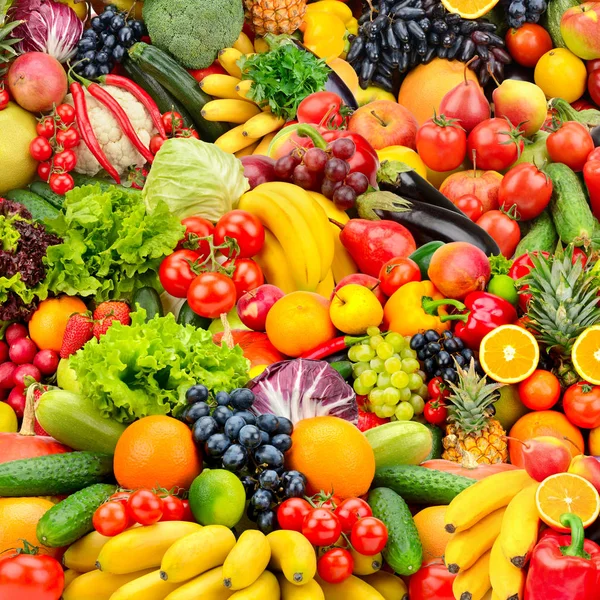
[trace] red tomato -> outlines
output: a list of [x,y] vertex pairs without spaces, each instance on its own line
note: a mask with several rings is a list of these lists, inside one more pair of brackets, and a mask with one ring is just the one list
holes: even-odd
[[582,171],[588,156],[594,149],[594,143],[588,129],[580,123],[574,121],[570,121],[565,123],[557,130],[551,133],[546,140],[547,151],[552,161],[563,163],[570,167],[573,171]]
[[38,136],[31,141],[29,148],[30,154],[34,160],[39,161],[47,161],[52,156],[53,152],[52,146],[46,137]]
[[46,161],[47,162],[41,162],[38,164],[37,171],[38,176],[43,180],[47,182],[50,176],[51,170],[52,168],[51,163]]
[[56,134],[56,141],[58,145],[65,149],[76,147],[80,141],[80,137],[79,133],[76,128],[70,127],[65,129],[60,129]]
[[132,493],[128,501],[127,508],[132,518],[138,523],[145,526],[154,524],[161,520],[163,513],[163,500],[149,489],[141,489]]
[[60,600],[64,587],[64,573],[62,567],[54,558],[44,555],[23,554],[9,556],[0,560],[0,597],[7,600]]
[[227,75],[227,72],[216,59],[211,65],[203,69],[189,69],[188,71],[196,81],[200,82],[207,76],[213,74],[218,74]]
[[492,118],[479,123],[470,133],[467,140],[468,150],[468,156],[472,158],[474,150],[476,154],[476,161],[478,169],[501,171],[506,169],[514,163],[523,151],[524,145],[522,134],[505,119],[499,118]]
[[187,500],[182,500],[183,511],[184,509],[183,515],[181,519],[182,521],[195,522],[196,522],[196,520],[192,512],[190,507],[189,500],[185,499]]
[[193,137],[196,139],[200,139],[200,137],[196,130],[192,128],[187,128],[183,127],[185,128],[181,128],[176,131],[175,137],[180,138],[186,138]]
[[354,561],[349,551],[344,548],[333,548],[324,553],[319,559],[317,563],[317,570],[320,577],[325,581],[332,584],[339,583],[349,578],[352,574],[354,566]]
[[129,515],[127,511],[127,506],[123,502],[114,500],[104,503],[96,510],[93,516],[93,525],[95,530],[102,535],[109,537],[115,536],[123,532],[129,526]]
[[347,119],[339,112],[343,104],[341,97],[332,92],[324,91],[313,93],[306,97],[299,105],[297,111],[297,118],[300,123],[318,124],[333,129],[339,128]]
[[157,134],[150,139],[149,149],[152,154],[156,155],[166,140],[166,138],[163,138],[161,135]]
[[180,521],[184,519],[185,509],[182,500],[175,496],[170,494],[162,496],[163,506],[163,512],[161,521]]
[[467,140],[465,131],[456,120],[447,118],[442,115],[425,122],[419,129],[416,136],[416,148],[419,155],[429,169],[441,172],[453,170],[463,163],[466,154]]
[[236,299],[239,299],[243,294],[264,284],[264,276],[260,267],[254,260],[248,258],[244,259],[229,259],[222,265],[225,269],[235,264],[232,279],[236,289]]
[[[229,237],[235,239],[239,247],[239,253],[235,255],[238,258],[250,258],[260,252],[264,244],[264,229],[262,224],[257,217],[243,210],[233,210],[224,215],[217,223],[215,227],[214,238],[215,245],[222,245],[225,241],[225,237]],[[228,257],[235,256],[229,248],[225,248],[220,251]]]
[[433,378],[429,381],[427,385],[429,398],[433,400],[440,399],[444,399],[450,396],[450,389],[447,383],[443,378],[438,376]]
[[7,90],[2,87],[0,87],[0,111],[4,110],[7,107],[10,100],[10,96]]
[[210,247],[209,240],[202,240],[198,239],[212,236],[214,232],[214,225],[209,221],[201,217],[193,216],[182,219],[181,223],[185,228],[185,232],[184,237],[177,246],[177,250],[185,248],[190,249],[198,253],[202,259],[206,258],[210,253]]
[[50,187],[55,194],[64,195],[75,187],[74,181],[72,176],[67,173],[52,173],[50,176],[49,183]]
[[192,266],[198,258],[198,253],[191,250],[178,250],[164,259],[159,268],[159,277],[161,284],[166,291],[171,295],[178,298],[186,298],[190,285],[197,275],[193,271]]
[[440,398],[430,400],[425,403],[423,415],[427,422],[434,425],[440,425],[446,421],[448,415],[448,411],[445,403]]
[[387,528],[382,521],[374,517],[370,516],[357,520],[352,529],[350,537],[351,543],[354,549],[359,553],[363,555],[370,556],[376,555],[383,550],[387,542],[388,536]]
[[588,155],[587,162],[592,161],[600,161],[600,147],[597,147]]
[[477,221],[481,217],[484,212],[483,204],[479,198],[473,194],[465,194],[457,199],[454,203],[467,217],[473,221]]
[[409,594],[410,600],[430,600],[435,598],[435,600],[454,600],[454,595],[452,590],[452,586],[456,575],[450,573],[444,564],[439,560],[424,564],[415,574],[410,577],[409,584]]
[[521,65],[527,67],[535,67],[541,56],[553,48],[553,42],[548,32],[541,25],[530,23],[526,23],[518,28],[510,28],[506,35],[506,42],[507,48],[512,58]]
[[338,518],[342,527],[342,531],[347,534],[350,534],[355,523],[360,519],[372,516],[372,511],[367,502],[359,498],[348,498],[341,503],[334,511],[334,513]]
[[303,522],[302,533],[314,546],[326,546],[334,544],[340,536],[342,529],[339,519],[329,510],[322,508],[317,508],[311,510],[306,516]]
[[556,376],[550,372],[540,369],[533,372],[531,376],[518,384],[518,392],[521,402],[528,408],[532,410],[547,410],[553,407],[559,401],[561,390],[560,383]]
[[398,257],[390,260],[382,265],[378,278],[379,279],[382,292],[389,297],[401,287],[407,283],[415,281],[421,281],[421,273],[418,265],[411,258]]
[[76,155],[74,151],[70,149],[57,153],[54,157],[54,167],[60,170],[67,172],[72,171],[75,167],[77,163],[77,159]]
[[569,421],[578,427],[590,429],[600,426],[600,386],[594,386],[585,382],[581,382],[569,387],[566,391],[563,397],[563,410]]
[[169,134],[173,133],[173,131],[181,129],[183,126],[183,119],[180,113],[173,111],[169,111],[164,113],[163,113],[161,118],[165,129],[165,133]]
[[302,498],[291,498],[284,501],[277,510],[277,518],[279,525],[282,529],[302,532],[302,527],[305,516],[313,509],[307,501]]
[[74,107],[68,104],[61,104],[56,108],[56,112],[59,117],[61,122],[66,125],[70,125],[75,122],[76,114]]
[[492,210],[485,213],[477,220],[476,224],[486,231],[495,240],[499,247],[502,254],[509,259],[513,256],[521,237],[520,230],[517,222],[506,214],[498,210]]
[[55,120],[51,117],[45,117],[37,123],[36,128],[38,135],[49,139],[53,137],[55,132]]
[[589,94],[593,101],[596,105],[600,105],[600,70],[595,70],[590,73],[588,77],[587,88]]
[[588,73],[591,73],[599,69],[600,69],[600,59],[593,59],[595,60],[590,60],[586,61],[586,68]]
[[500,184],[498,195],[499,206],[506,212],[516,209],[516,216],[521,220],[530,220],[538,216],[547,206],[551,198],[553,188],[551,179],[531,163],[522,163],[510,169],[503,178]]
[[119,491],[121,492],[117,492],[109,497],[109,501],[117,501],[122,503],[126,506],[131,495],[131,492],[127,491]]
[[211,272],[205,272],[198,275],[191,283],[187,295],[188,303],[193,312],[206,318],[216,318],[223,313],[227,313],[235,306],[236,298],[236,288],[232,279],[221,273]]
[[319,503],[319,508],[323,508],[332,511],[340,505],[342,501],[342,499],[335,495],[331,495],[328,499],[323,501]]

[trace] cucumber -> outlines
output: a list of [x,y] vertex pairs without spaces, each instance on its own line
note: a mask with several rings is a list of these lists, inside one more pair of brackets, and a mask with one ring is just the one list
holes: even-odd
[[443,444],[442,442],[444,435],[443,431],[438,427],[432,424],[426,423],[425,425],[430,431],[432,435],[432,446],[431,451],[425,460],[440,459],[442,455],[443,451]]
[[418,531],[410,511],[404,499],[391,489],[382,486],[371,491],[368,497],[368,503],[373,511],[373,516],[379,519],[386,525],[388,532],[388,540],[383,555],[387,563],[397,574],[407,576],[414,574],[421,566],[423,559],[423,550]]
[[132,306],[135,307],[138,305],[146,311],[146,321],[150,321],[157,315],[161,317],[164,316],[164,311],[160,297],[157,291],[151,287],[144,287],[138,289],[134,294],[132,300]]
[[584,187],[577,175],[567,166],[561,163],[552,163],[545,166],[543,170],[552,180],[553,188],[550,209],[556,230],[561,240],[566,244],[572,243],[576,246],[588,246],[593,236],[594,222],[594,217],[590,209]]
[[12,190],[3,195],[6,198],[18,202],[24,205],[31,214],[33,219],[37,221],[42,221],[46,219],[54,219],[59,216],[59,211],[40,196],[28,190]]
[[193,311],[186,300],[183,305],[182,305],[177,318],[177,323],[184,325],[191,325],[199,329],[208,329],[213,320],[206,318],[200,316]]
[[118,440],[127,426],[112,419],[107,419],[88,397],[61,389],[51,389],[42,395],[36,407],[36,416],[40,424],[49,435],[76,450],[113,454]]
[[94,529],[92,522],[93,515],[97,508],[107,500],[118,489],[116,485],[104,484],[95,484],[73,494],[53,507],[44,514],[38,523],[36,532],[38,540],[46,546],[53,547],[62,547],[70,545]]
[[365,431],[365,435],[374,452],[377,469],[409,464],[418,465],[429,455],[432,447],[432,434],[423,424],[412,421],[394,421]]
[[473,484],[475,480],[444,472],[435,471],[422,467],[410,465],[399,465],[392,467],[388,467],[376,470],[373,485],[389,487],[399,494],[408,502],[412,504],[442,505],[449,504],[452,499],[465,489]]
[[108,191],[114,188],[134,194],[142,195],[142,191],[135,188],[122,186],[117,184],[112,180],[107,179],[100,177],[93,177],[73,172],[71,174],[74,180],[76,188],[91,185],[100,185],[102,191]]
[[330,363],[330,366],[336,370],[344,379],[348,380],[352,374],[353,371],[351,362],[347,360],[337,361]]
[[71,452],[67,453],[43,456],[12,461],[0,465],[0,497],[14,497],[47,496],[70,494],[93,484],[102,482],[111,477],[113,472],[113,458],[111,454],[87,452]]
[[437,241],[431,241],[421,246],[408,257],[415,262],[419,267],[423,280],[428,279],[428,270],[431,259],[436,250],[443,246],[445,242]]
[[553,252],[558,241],[558,235],[552,218],[548,210],[544,210],[541,214],[532,221],[531,226],[528,232],[520,241],[515,251],[515,256],[520,256],[528,252],[540,251]]
[[579,0],[550,0],[547,4],[547,9],[540,22],[540,23],[548,32],[552,39],[554,47],[566,48],[566,43],[565,43],[560,30],[560,25],[563,14],[569,9],[580,4]]
[[201,115],[201,110],[212,98],[200,89],[196,80],[176,61],[170,56],[156,47],[139,42],[130,48],[129,53],[131,60],[135,63],[146,73],[152,76],[156,81],[181,102],[192,117],[195,126],[202,140],[208,142],[213,142],[229,129],[225,123],[206,121]]
[[51,189],[49,184],[43,181],[36,181],[30,184],[29,189],[34,193],[38,195],[60,211],[64,205],[65,196],[56,193]]

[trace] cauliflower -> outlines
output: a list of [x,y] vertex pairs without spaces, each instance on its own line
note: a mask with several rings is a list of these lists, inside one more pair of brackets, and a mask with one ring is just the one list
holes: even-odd
[[[146,162],[142,156],[134,147],[120,127],[111,112],[90,95],[86,90],[86,100],[90,122],[101,146],[108,160],[121,175],[131,166],[142,167]],[[148,146],[152,136],[157,133],[150,116],[145,108],[134,96],[124,89],[107,85],[103,86],[118,102],[127,114],[142,143]],[[76,172],[93,176],[103,169],[83,141],[74,149],[77,159]],[[72,95],[67,95],[66,102],[73,105]]]

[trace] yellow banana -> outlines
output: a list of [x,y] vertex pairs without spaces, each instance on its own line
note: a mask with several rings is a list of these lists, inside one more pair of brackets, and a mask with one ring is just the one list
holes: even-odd
[[220,566],[205,573],[184,584],[176,590],[168,595],[164,600],[197,600],[200,598],[203,600],[227,600],[234,592],[224,587],[223,582],[223,568]]
[[540,520],[535,499],[535,494],[540,484],[535,483],[522,489],[510,502],[505,512],[500,534],[500,543],[504,556],[518,568],[524,568],[538,539]]
[[71,569],[67,569],[64,573],[64,587],[65,589],[77,578],[83,574]]
[[241,99],[236,90],[236,85],[240,84],[240,79],[230,75],[218,74],[212,74],[205,77],[199,84],[201,89],[206,93],[217,98],[236,99]]
[[259,253],[253,258],[260,267],[268,283],[277,286],[286,294],[290,293],[298,289],[292,277],[285,253],[281,245],[275,236],[265,227],[265,241],[263,247]]
[[[241,99],[218,99],[207,102],[201,110],[201,114],[204,119],[208,121],[219,121],[240,124],[246,123],[250,119],[256,115],[263,114],[258,107],[254,104]],[[258,138],[262,136],[254,136]]]
[[129,582],[152,572],[152,570],[147,570],[118,575],[102,572],[98,570],[94,570],[81,575],[71,582],[69,586],[65,588],[62,596],[63,600],[108,600],[116,590]]
[[96,564],[99,569],[105,572],[116,574],[123,574],[145,569],[159,567],[164,555],[171,545],[181,538],[198,531],[203,527],[197,523],[178,521],[170,522],[160,522],[150,526],[129,529],[109,540],[101,550]]
[[239,125],[226,132],[217,139],[214,143],[217,146],[222,150],[231,154],[233,154],[255,143],[260,138],[252,138],[243,136],[242,133],[244,125]]
[[490,549],[500,533],[505,509],[500,508],[479,521],[469,529],[455,534],[448,541],[444,554],[445,563],[452,574],[471,568],[481,555]]
[[381,569],[383,562],[383,558],[381,553],[371,556],[361,555],[352,548],[349,549],[354,562],[353,573],[354,575],[363,576],[370,575],[377,572]]
[[236,89],[238,96],[246,100],[252,101],[248,96],[254,80],[248,79],[246,80],[242,80],[237,84]]
[[272,141],[276,134],[275,132],[264,136],[256,148],[254,149],[253,154],[257,155],[261,155],[268,156],[268,149]]
[[181,582],[175,583],[162,580],[158,569],[149,573],[127,583],[114,592],[109,600],[163,600],[169,594],[181,586]]
[[468,569],[460,571],[454,580],[452,589],[455,599],[460,600],[482,600],[490,588],[490,572],[489,570],[491,550],[488,550]]
[[240,158],[254,154],[255,150],[259,144],[259,142],[257,141],[243,149],[233,154],[237,157],[235,158]]
[[300,586],[290,583],[281,573],[276,576],[280,586],[281,600],[324,600],[324,595],[322,590],[318,583],[314,579],[309,581],[307,584]]
[[361,579],[373,587],[383,596],[385,600],[408,600],[408,588],[404,581],[399,577],[387,572],[379,571],[379,572],[366,576],[362,576]]
[[253,584],[266,569],[271,557],[271,548],[266,536],[258,530],[247,530],[242,533],[237,542],[223,563],[223,585],[231,590],[240,590]]
[[242,53],[237,48],[224,48],[218,52],[218,60],[222,67],[226,70],[229,75],[241,79],[241,70],[237,63],[238,60],[242,57]]
[[505,507],[521,489],[533,481],[524,470],[518,469],[495,474],[478,481],[473,485],[464,490],[452,500],[446,512],[445,519],[446,530],[450,533],[463,531],[471,527],[481,519],[499,508]]
[[320,282],[315,291],[320,295],[329,300],[333,292],[335,285],[333,274],[331,268],[327,274],[325,278]]
[[280,600],[280,588],[276,577],[270,571],[264,571],[260,576],[253,584],[246,588],[236,592],[231,597],[230,595],[231,600]]
[[258,138],[278,130],[285,124],[285,119],[281,117],[277,117],[269,112],[260,112],[260,114],[252,117],[244,124],[243,135],[253,138]]
[[291,583],[297,585],[304,585],[315,577],[317,564],[315,550],[307,539],[300,532],[289,530],[280,530],[269,533],[267,537],[271,550],[271,558],[269,566],[273,570],[282,572],[286,579]]
[[233,44],[233,48],[238,50],[245,55],[254,53],[254,46],[252,42],[248,36],[242,31],[239,36],[237,40]]
[[182,582],[223,564],[227,556],[236,544],[235,536],[229,528],[221,525],[209,525],[196,532],[177,540],[166,552],[161,563],[161,576],[163,580],[171,582]]
[[86,573],[96,569],[96,562],[103,546],[112,538],[104,536],[95,531],[93,531],[78,540],[67,549],[63,557],[63,563],[67,568],[72,569],[81,573]]
[[516,567],[505,557],[501,545],[499,537],[494,544],[491,550],[489,569],[490,580],[494,593],[498,596],[500,600],[522,600],[523,598],[526,577],[524,571]]
[[385,600],[384,596],[373,587],[358,577],[351,576],[340,583],[334,584],[327,583],[317,576],[316,579],[324,592],[325,600]]

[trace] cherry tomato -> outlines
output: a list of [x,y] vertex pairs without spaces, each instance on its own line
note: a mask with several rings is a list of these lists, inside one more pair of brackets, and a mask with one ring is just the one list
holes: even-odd
[[163,512],[161,521],[181,521],[185,513],[185,509],[182,500],[175,496],[169,494],[169,495],[162,496],[163,506]]
[[372,516],[372,511],[367,502],[359,498],[348,498],[341,503],[334,511],[334,513],[338,518],[342,527],[342,531],[347,534],[350,534],[355,523],[360,519],[367,517]]
[[343,104],[340,96],[334,93],[326,91],[312,93],[299,104],[297,111],[297,118],[300,123],[318,124],[329,128],[336,129],[345,123],[345,117],[341,114],[340,110]]
[[132,493],[128,502],[127,508],[132,518],[138,523],[145,526],[154,524],[161,520],[163,513],[163,500],[150,490],[145,489],[141,489]]
[[390,296],[401,287],[407,283],[415,281],[421,281],[421,275],[419,267],[411,258],[398,257],[390,260],[384,264],[382,266],[378,276],[381,290],[386,296]]
[[292,530],[302,532],[302,527],[305,517],[313,509],[307,501],[302,498],[290,498],[281,503],[281,504],[277,510],[277,520],[281,528],[285,530]]
[[310,542],[313,546],[326,546],[334,544],[340,536],[342,529],[339,519],[329,510],[322,508],[317,508],[311,510],[306,516],[303,522],[302,533]]
[[131,492],[127,491],[119,491],[121,492],[117,492],[109,497],[109,501],[115,501],[123,503],[126,506],[131,495]]
[[354,549],[359,553],[363,555],[370,556],[376,555],[383,550],[387,542],[388,536],[387,526],[380,520],[372,516],[360,519],[356,522],[352,529],[350,537],[351,543]]
[[571,105],[575,110],[580,111],[590,109],[595,109],[597,108],[594,103],[591,102],[583,98],[581,98],[571,103]]
[[501,171],[506,169],[514,163],[523,151],[524,145],[521,132],[512,126],[510,122],[501,118],[492,118],[479,123],[470,133],[467,140],[468,156],[472,158],[474,150],[476,154],[476,161],[478,169]]
[[484,211],[483,205],[480,199],[476,196],[472,194],[466,194],[456,199],[454,203],[467,217],[473,221],[477,221],[482,215]]
[[157,134],[150,139],[149,149],[152,154],[156,155],[166,140],[166,138],[163,138],[161,135]]
[[599,69],[600,69],[600,59],[593,59],[595,60],[590,60],[586,61],[586,69],[588,73],[591,73]]
[[52,157],[53,151],[52,147],[46,137],[38,136],[31,141],[29,149],[30,150],[30,154],[34,160],[39,161],[46,161]]
[[[250,258],[258,253],[262,248],[264,244],[264,229],[262,224],[257,217],[243,210],[233,210],[224,215],[217,223],[215,227],[214,238],[215,245],[220,245],[224,243],[226,237],[234,238],[237,242],[239,247],[239,253],[234,256],[237,258]],[[220,251],[225,255],[229,257],[234,255],[226,248]]]
[[214,225],[209,221],[201,217],[192,216],[182,219],[181,223],[185,228],[184,238],[179,243],[176,249],[188,248],[197,252],[202,259],[208,257],[210,250],[210,245],[208,240],[201,240],[197,239],[212,236],[214,232]]
[[333,548],[324,553],[319,559],[317,563],[317,570],[320,577],[325,581],[332,584],[340,583],[350,577],[354,568],[354,561],[349,551],[344,548]]
[[594,386],[585,382],[580,382],[569,387],[566,391],[563,397],[563,409],[565,414],[571,423],[581,428],[592,429],[600,426],[600,386]]
[[444,400],[444,399],[449,397],[451,392],[449,386],[443,378],[438,376],[431,379],[427,385],[429,398],[432,400],[440,399]]
[[74,151],[70,149],[57,153],[54,157],[54,167],[63,171],[67,172],[72,171],[75,167],[77,163],[77,159],[76,155]]
[[38,135],[49,139],[53,137],[55,132],[55,120],[51,117],[45,117],[37,123],[36,128]]
[[60,118],[61,122],[66,125],[70,125],[75,122],[76,114],[74,107],[68,104],[61,104],[56,108],[56,112]]
[[8,105],[10,98],[9,94],[7,90],[3,88],[0,88],[0,111],[5,109]]
[[496,241],[501,252],[505,257],[510,259],[513,255],[521,237],[520,229],[516,221],[506,214],[499,210],[492,210],[485,213],[477,220],[476,224],[486,231]]
[[570,121],[565,123],[557,130],[551,133],[546,140],[546,145],[549,156],[553,162],[559,162],[565,164],[575,171],[582,171],[588,156],[594,149],[594,143],[588,129],[580,123],[574,121]]
[[64,195],[75,187],[74,181],[72,176],[67,173],[52,173],[50,176],[49,185],[53,192],[60,195]]
[[528,408],[532,410],[547,410],[551,408],[558,402],[561,392],[561,387],[558,378],[551,372],[544,370],[538,369],[528,378],[518,384],[518,392],[521,402]]
[[416,136],[416,148],[419,155],[429,169],[440,172],[453,170],[463,163],[466,154],[467,138],[465,131],[456,120],[447,118],[442,115],[425,122],[419,129]]
[[95,530],[102,535],[109,537],[113,537],[124,531],[129,526],[129,516],[127,511],[127,507],[123,502],[117,501],[110,501],[101,505],[95,512],[93,516],[93,525]]
[[596,70],[589,73],[587,85],[588,92],[593,101],[596,105],[600,105],[600,70]]
[[553,42],[548,32],[541,25],[530,23],[525,23],[520,28],[510,28],[506,35],[506,42],[507,48],[512,58],[519,64],[526,67],[535,67],[541,56],[553,48]]
[[175,130],[180,129],[183,125],[183,119],[180,113],[173,111],[169,111],[162,114],[162,120],[165,130],[166,134],[171,134]]
[[424,417],[427,422],[434,425],[440,425],[446,421],[448,415],[448,411],[446,405],[443,400],[439,399],[430,400],[425,403],[423,414]]
[[456,574],[451,574],[441,560],[438,559],[432,562],[423,564],[415,574],[410,577],[409,584],[409,594],[410,600],[430,600],[435,598],[435,600],[454,600],[455,596],[452,590],[453,584]]
[[516,210],[516,216],[521,220],[530,220],[538,216],[547,206],[551,198],[553,188],[551,179],[531,163],[522,163],[510,169],[503,178],[500,184],[498,195],[499,206],[505,211]]
[[192,512],[190,507],[189,500],[185,499],[187,500],[182,500],[183,511],[183,515],[181,519],[182,521],[195,522],[196,522],[196,520]]
[[50,556],[27,554],[23,553],[12,555],[0,560],[0,597],[13,600],[60,600],[64,587],[64,572],[60,563]]
[[192,266],[198,258],[198,252],[185,249],[176,251],[164,259],[159,268],[159,278],[162,286],[169,294],[177,298],[186,298],[190,285],[197,275],[193,271]]
[[38,176],[43,180],[47,182],[50,176],[51,171],[52,167],[50,162],[45,161],[38,164],[37,171]]
[[343,500],[334,494],[327,499],[327,500],[323,501],[319,504],[319,508],[324,508],[333,512],[341,503]]
[[227,313],[235,306],[236,298],[236,288],[234,283],[231,278],[221,273],[209,272],[199,274],[192,282],[187,293],[188,304],[194,313],[206,318],[216,318],[223,313]]
[[60,129],[56,134],[56,143],[64,149],[68,149],[76,147],[80,141],[80,136],[78,131],[74,127],[70,127],[66,129]]
[[256,288],[264,283],[264,276],[260,267],[254,260],[248,258],[246,259],[230,259],[223,263],[223,267],[227,268],[234,264],[234,269],[232,277],[236,290],[236,299],[238,299],[246,292]]
[[176,131],[175,136],[177,138],[190,138],[192,137],[196,139],[200,139],[200,137],[196,130],[192,128],[181,128]]

